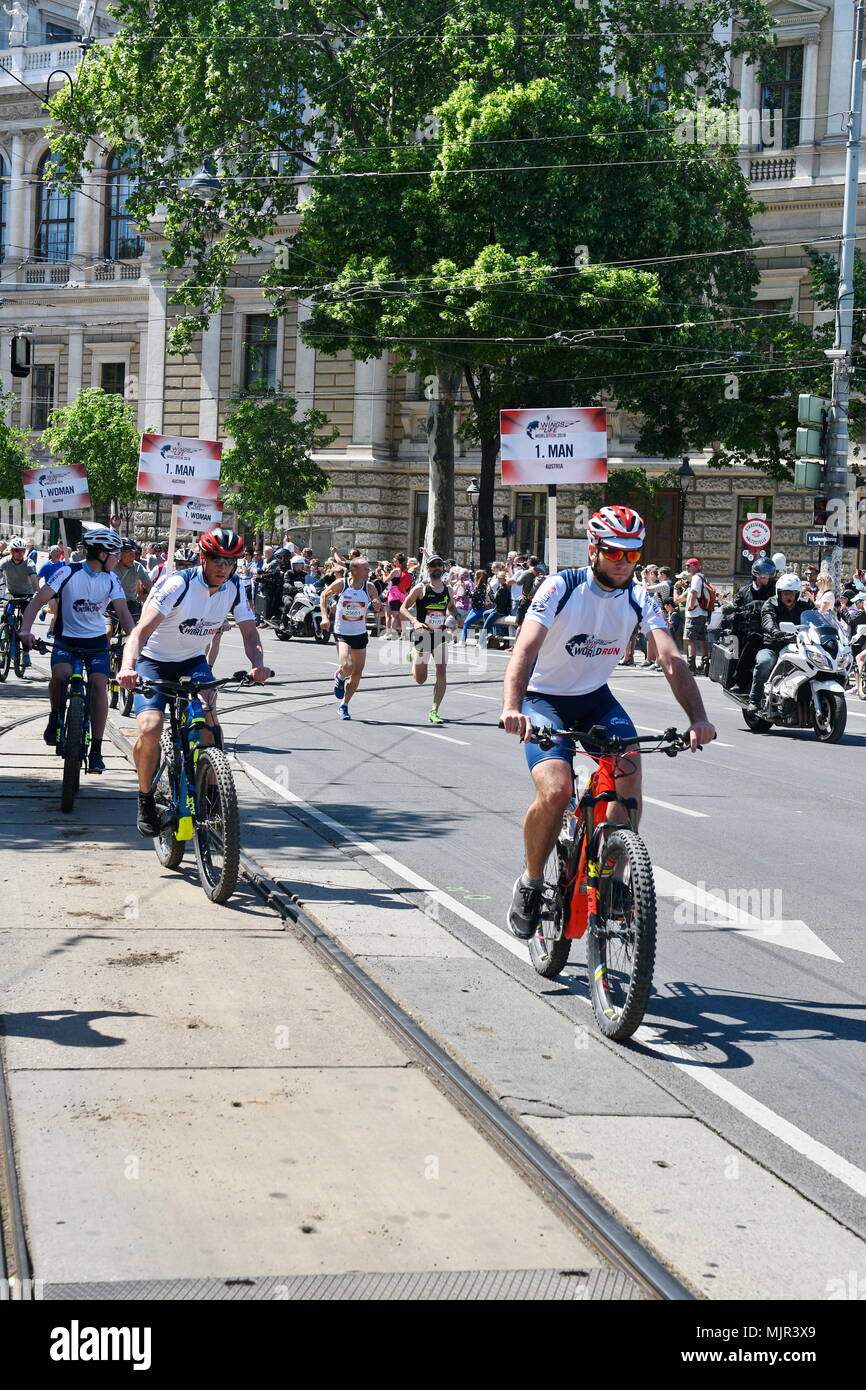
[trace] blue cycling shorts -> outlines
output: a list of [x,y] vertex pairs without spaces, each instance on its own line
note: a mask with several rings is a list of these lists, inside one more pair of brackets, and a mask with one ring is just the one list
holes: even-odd
[[[196,680],[208,681],[213,679],[213,673],[204,656],[200,655],[177,662],[159,662],[141,656],[136,664],[136,670],[143,681],[157,681],[177,682],[184,676],[189,676]],[[137,715],[146,710],[156,710],[164,712],[168,697],[166,694],[154,693],[150,698],[137,693],[134,698],[134,713]]]
[[52,668],[60,664],[73,664],[75,659],[79,657],[83,659],[88,675],[99,674],[108,676],[110,668],[109,663],[109,650],[107,636],[90,639],[75,640],[55,637],[52,649],[50,664]]
[[[637,736],[637,731],[628,714],[615,698],[609,687],[606,685],[597,691],[577,696],[567,696],[527,693],[520,711],[529,717],[534,725],[561,728],[577,727],[578,733],[588,733],[593,726],[602,725],[609,734],[625,738]],[[547,751],[535,743],[525,742],[523,746],[527,763],[531,771],[538,763],[552,759],[559,759],[571,765],[575,752],[575,739],[560,739]]]

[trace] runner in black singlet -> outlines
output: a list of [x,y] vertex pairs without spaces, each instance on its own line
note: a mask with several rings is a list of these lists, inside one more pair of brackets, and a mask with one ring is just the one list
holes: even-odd
[[[444,723],[439,710],[446,688],[446,637],[445,623],[449,611],[460,626],[463,617],[455,606],[449,589],[442,579],[444,565],[441,557],[433,555],[427,562],[429,578],[427,583],[418,584],[407,594],[401,609],[402,616],[412,624],[413,630],[411,638],[414,648],[412,654],[414,679],[418,685],[426,683],[429,660],[432,654],[436,669],[433,705],[428,715],[428,722],[435,725]],[[414,616],[408,609],[415,607]]]

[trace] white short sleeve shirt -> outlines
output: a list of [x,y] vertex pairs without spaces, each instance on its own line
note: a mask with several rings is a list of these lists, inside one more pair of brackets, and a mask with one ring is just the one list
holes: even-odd
[[149,596],[148,605],[164,615],[164,620],[152,634],[142,649],[141,655],[152,660],[166,662],[181,662],[204,654],[213,637],[222,630],[227,617],[232,615],[238,623],[254,619],[243,586],[234,574],[211,595],[198,567],[187,584],[187,571],[174,574],[160,581]]

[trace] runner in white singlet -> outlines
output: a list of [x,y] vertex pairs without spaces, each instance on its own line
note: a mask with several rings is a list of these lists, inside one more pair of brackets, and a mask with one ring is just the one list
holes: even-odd
[[360,556],[350,562],[348,579],[338,579],[323,591],[320,597],[323,631],[330,626],[329,603],[332,598],[336,600],[334,630],[338,648],[338,667],[334,679],[334,693],[339,702],[338,709],[341,718],[350,719],[349,702],[357,689],[365,666],[368,637],[366,621],[370,605],[378,614],[382,607],[374,586],[368,582],[369,562]]

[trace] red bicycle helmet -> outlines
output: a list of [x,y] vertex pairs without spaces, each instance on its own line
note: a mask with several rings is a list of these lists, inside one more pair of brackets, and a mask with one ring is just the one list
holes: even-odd
[[645,524],[642,517],[631,508],[623,505],[613,505],[603,507],[592,515],[587,525],[587,537],[596,544],[605,542],[622,545],[642,546],[645,538]]
[[236,559],[244,553],[244,543],[240,536],[230,528],[216,527],[204,533],[200,539],[199,546],[203,556]]

